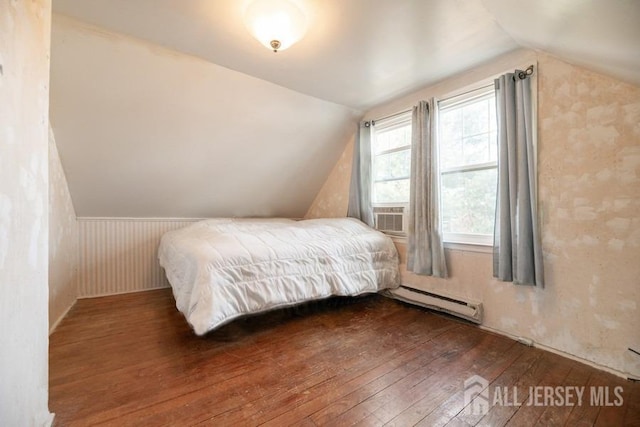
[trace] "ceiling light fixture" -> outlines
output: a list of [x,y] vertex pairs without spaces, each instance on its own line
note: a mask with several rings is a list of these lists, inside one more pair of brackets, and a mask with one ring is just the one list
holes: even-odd
[[304,12],[295,4],[291,1],[287,0],[255,0],[248,7],[245,14],[245,24],[254,37],[266,47],[276,52],[286,49],[301,39],[306,30],[307,23],[307,19]]

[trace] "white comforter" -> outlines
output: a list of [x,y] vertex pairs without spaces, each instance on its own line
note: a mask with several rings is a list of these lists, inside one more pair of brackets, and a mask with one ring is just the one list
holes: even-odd
[[399,286],[398,254],[390,238],[357,220],[344,218],[296,221],[284,219],[258,220],[228,219],[216,219],[201,221],[182,229],[166,233],[162,238],[159,249],[159,259],[172,287],[177,307],[184,315],[197,334],[201,335],[239,316],[335,295],[356,295],[378,291],[387,288],[395,288]]

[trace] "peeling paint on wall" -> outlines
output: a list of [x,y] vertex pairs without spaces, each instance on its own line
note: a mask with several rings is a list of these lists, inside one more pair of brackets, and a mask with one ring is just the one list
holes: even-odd
[[51,0],[32,0],[28,1],[4,1],[0,7],[0,124],[0,340],[0,426],[50,426],[53,418],[48,409],[48,324],[47,313],[48,211],[47,202],[48,188],[47,141],[49,60]]

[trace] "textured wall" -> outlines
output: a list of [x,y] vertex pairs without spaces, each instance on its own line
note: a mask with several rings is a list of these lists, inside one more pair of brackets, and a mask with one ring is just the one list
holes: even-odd
[[514,310],[512,318],[518,321],[518,316],[527,316],[519,322],[544,317],[547,322],[521,329],[534,339],[614,368],[640,375],[640,358],[628,351],[628,347],[640,349],[640,88],[573,66],[543,55],[540,59],[539,152],[539,187],[542,211],[543,243],[548,274],[548,292],[544,294],[531,294],[528,302],[523,304],[524,314]]
[[72,200],[69,191],[65,175],[58,153],[53,132],[50,127],[49,132],[49,325],[51,331],[77,299],[77,282],[79,250],[79,237],[78,224]]
[[351,173],[351,165],[353,158],[354,143],[353,137],[344,150],[334,168],[309,209],[304,218],[320,218],[343,217],[347,215],[348,205],[348,196]]
[[47,287],[48,263],[48,148],[47,143],[50,23],[51,0],[7,1],[0,2],[0,336],[0,426],[41,426],[51,424],[52,416],[48,410],[48,291]]
[[[542,225],[546,289],[515,286],[492,279],[492,254],[452,250],[446,250],[451,278],[444,280],[406,274],[402,265],[404,282],[426,290],[434,290],[482,301],[485,307],[485,326],[507,333],[532,339],[538,343],[622,372],[640,375],[640,358],[628,351],[627,347],[640,348],[640,209],[640,88],[570,65],[544,54],[538,54],[538,96],[539,190]],[[367,118],[399,111],[419,99],[443,94],[443,87],[463,86],[493,74],[490,68],[485,67],[468,75],[455,77],[437,87],[429,88],[367,114]],[[316,200],[316,205],[335,206],[335,200],[344,200],[345,194],[324,192],[327,200]],[[334,169],[342,171],[351,164],[345,160],[342,166]],[[403,259],[406,247],[398,245]],[[527,65],[519,61],[511,65]],[[327,217],[340,214],[328,212]]]

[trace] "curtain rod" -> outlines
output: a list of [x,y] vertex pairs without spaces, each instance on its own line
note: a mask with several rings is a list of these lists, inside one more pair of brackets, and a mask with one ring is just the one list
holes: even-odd
[[[369,127],[375,125],[376,120],[378,121],[392,118],[412,111],[412,108],[395,113],[374,120],[365,121],[364,123],[365,127]],[[534,69],[534,65],[532,64],[523,71],[521,70],[515,70],[516,76],[520,79],[524,79],[533,74]],[[489,84],[479,88],[477,88],[457,94],[448,98],[454,98],[460,96],[465,95],[472,92],[483,89],[493,86],[493,84]]]
[[412,108],[405,110],[386,116],[379,118],[375,120],[365,121],[364,123],[365,127],[369,127],[376,124],[374,123],[377,121],[384,120],[388,119],[404,114],[411,112],[412,112]]
[[533,74],[534,69],[534,65],[531,65],[524,70],[525,71],[517,70],[516,69],[517,77],[522,80]]

